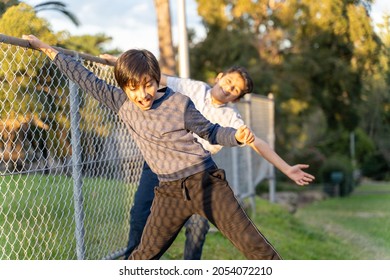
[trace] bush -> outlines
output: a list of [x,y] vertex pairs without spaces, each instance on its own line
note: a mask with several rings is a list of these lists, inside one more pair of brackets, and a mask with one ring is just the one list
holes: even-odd
[[[276,181],[276,185],[275,187],[277,192],[289,191],[290,192],[296,192],[302,190],[304,190],[304,188],[297,188],[297,184],[296,186],[293,181],[291,181],[285,182],[277,179]],[[263,194],[268,194],[269,192],[269,182],[268,180],[264,180],[257,184],[255,190],[256,195],[260,196]]]
[[376,180],[386,180],[390,173],[390,169],[385,159],[381,153],[377,152],[375,153],[370,155],[365,158],[361,166],[362,171],[362,175],[370,178]]
[[[292,165],[300,163],[303,164],[308,164],[310,168],[303,170],[313,175],[317,178],[320,178],[321,175],[320,172],[321,167],[323,166],[326,159],[326,158],[321,152],[319,149],[312,147],[307,147],[307,148],[291,153],[290,157],[288,160],[290,163]],[[284,179],[289,180],[284,174]]]
[[[320,171],[322,182],[324,186],[324,192],[331,196],[341,196],[341,197],[349,195],[353,190],[355,184],[353,176],[353,167],[350,159],[344,156],[333,156],[326,160]],[[337,183],[337,178],[339,180]],[[341,175],[340,177],[337,175]]]

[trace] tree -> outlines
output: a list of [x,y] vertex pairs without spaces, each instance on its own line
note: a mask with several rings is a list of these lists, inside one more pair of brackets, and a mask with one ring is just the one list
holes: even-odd
[[[335,150],[332,141],[323,141],[339,135],[347,135],[359,128],[371,118],[371,124],[377,124],[378,117],[374,120],[372,115],[364,120],[361,118],[366,114],[363,107],[369,112],[378,112],[375,100],[382,100],[384,111],[387,105],[384,98],[374,99],[372,92],[373,86],[368,81],[376,72],[389,73],[378,69],[378,64],[385,59],[386,55],[382,55],[381,41],[373,29],[369,14],[370,6],[373,1],[345,0],[325,0],[321,1],[301,0],[218,0],[212,1],[198,0],[198,13],[202,16],[207,32],[207,38],[194,46],[190,53],[193,65],[197,65],[197,69],[211,69],[215,66],[220,67],[222,61],[241,63],[248,68],[255,79],[255,91],[262,94],[273,92],[275,96],[276,108],[276,148],[286,155],[298,155],[310,150],[329,155]],[[257,56],[247,50],[252,48],[257,50]],[[233,56],[240,50],[245,50],[243,54]],[[372,102],[366,103],[369,92]],[[381,92],[386,92],[387,88],[382,88]],[[348,147],[348,142],[340,144]]]
[[0,0],[0,15],[2,15],[6,10],[7,9],[12,6],[19,4],[19,1],[17,0]]
[[390,142],[387,140],[390,139],[390,95],[389,97],[390,88],[390,15],[386,14],[383,17],[383,22],[377,25],[379,30],[378,34],[381,40],[381,51],[379,56],[379,60],[371,74],[365,77],[365,84],[362,97],[364,101],[360,110],[365,117],[362,120],[362,126],[370,138],[374,141],[377,148],[376,155],[367,155],[367,165],[370,165],[370,160],[378,163],[374,164],[378,167],[380,158],[384,159],[387,162],[382,166],[387,166],[388,177],[390,174]]
[[171,18],[170,13],[169,0],[154,0],[157,17],[158,34],[159,40],[158,39],[160,57],[159,61],[162,72],[170,75],[174,75],[176,71],[174,50],[173,46],[171,26]]
[[47,10],[57,11],[63,14],[72,21],[72,22],[75,26],[79,26],[81,24],[80,23],[76,16],[66,8],[66,4],[63,3],[58,1],[47,1],[49,2],[45,2],[35,5],[34,8],[36,12],[36,13]]
[[[39,4],[35,5],[34,8],[36,13],[47,10],[57,11],[63,14],[73,22],[76,26],[80,26],[80,23],[76,16],[66,8],[66,4],[63,3],[59,1],[49,1]],[[1,0],[0,3],[0,15],[1,15],[10,7],[17,5],[23,1],[15,0]]]
[[[46,57],[39,56],[38,52],[33,55],[29,49],[4,44],[0,44],[0,51],[3,55],[0,59],[0,126],[4,123],[13,130],[18,130],[23,125],[32,121],[44,128],[50,127],[47,131],[29,131],[28,137],[19,141],[14,136],[15,142],[5,141],[10,146],[16,146],[15,143],[22,143],[26,140],[37,143],[38,142],[52,148],[51,153],[60,159],[70,155],[70,142],[67,127],[71,126],[68,115],[69,109],[69,97],[67,81],[55,68]],[[34,9],[25,3],[21,3],[7,9],[0,19],[0,33],[20,38],[24,34],[33,34],[49,44],[82,52],[87,52],[95,55],[104,52],[100,44],[106,42],[109,38],[102,34],[94,36],[87,35],[74,37],[64,31],[54,35],[51,31],[48,22],[44,19],[37,17]],[[102,116],[101,108],[97,102],[83,102],[80,109],[80,113],[87,118],[95,120]],[[81,127],[83,132],[103,135],[106,130],[105,123],[97,128],[89,128],[82,120]],[[20,151],[7,147],[20,162],[22,155],[21,145],[17,145]],[[8,131],[1,128],[0,138],[10,139],[7,135]],[[19,133],[14,131],[9,135],[15,135]],[[95,65],[87,65],[92,67]]]
[[[370,20],[364,7],[360,4],[352,3],[358,1],[336,1],[332,0],[317,2],[303,0],[305,1],[290,1],[290,7],[296,11],[293,17],[286,21],[283,17],[278,18],[287,29],[287,37],[291,43],[292,47],[284,52],[287,65],[291,65],[299,73],[305,73],[310,83],[306,88],[307,92],[299,92],[303,100],[309,100],[312,107],[319,106],[325,114],[327,124],[329,128],[335,130],[341,128],[353,131],[359,124],[359,115],[357,107],[361,101],[362,84],[364,76],[371,72],[378,58],[379,47],[376,36],[372,28]],[[292,75],[289,70],[286,75]]]
[[[53,97],[49,93],[48,95],[38,81],[33,88],[31,81],[35,81],[43,78],[39,75],[45,67],[43,61],[36,56],[31,56],[31,50],[26,49],[9,45],[1,44],[0,47],[2,54],[0,65],[0,98],[1,102],[0,111],[0,123],[2,127],[0,133],[4,159],[10,171],[16,168],[21,168],[27,154],[32,155],[25,147],[33,143],[41,147],[42,153],[46,155],[45,137],[48,124],[55,125],[55,118],[51,107],[55,105],[52,98],[49,102],[44,102]],[[50,31],[47,21],[36,17],[33,8],[21,2],[19,5],[14,5],[7,9],[0,19],[0,33],[2,33],[20,38],[24,34],[35,34],[51,44],[57,43],[55,36]],[[59,80],[52,76],[45,76],[46,79]],[[54,136],[52,139],[62,139]]]

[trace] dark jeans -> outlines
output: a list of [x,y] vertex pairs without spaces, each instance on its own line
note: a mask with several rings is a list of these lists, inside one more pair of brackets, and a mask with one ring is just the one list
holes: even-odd
[[[130,228],[128,244],[125,256],[126,260],[135,248],[140,244],[141,238],[145,225],[150,214],[150,210],[154,197],[154,188],[160,184],[156,174],[153,173],[148,165],[144,163],[140,182],[134,198],[134,204],[131,209],[130,214]],[[184,252],[184,260],[200,260],[201,258],[202,250],[209,227],[208,220],[198,215],[193,215],[187,222],[185,225],[186,229],[185,233],[186,237]]]
[[194,214],[198,214],[206,218],[218,228],[220,232],[224,235],[249,259],[280,259],[280,256],[272,246],[256,227],[246,214],[237,200],[233,192],[225,179],[225,173],[223,170],[214,168],[203,171],[177,181],[167,182],[160,182],[159,187],[155,188],[155,197],[151,209],[151,213],[147,221],[140,244],[130,255],[129,259],[159,259],[170,246],[185,223]]

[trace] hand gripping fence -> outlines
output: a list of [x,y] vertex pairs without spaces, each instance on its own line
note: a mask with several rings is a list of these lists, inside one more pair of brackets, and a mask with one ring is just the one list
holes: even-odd
[[[128,238],[130,211],[140,176],[143,163],[142,155],[116,115],[66,78],[44,54],[30,48],[27,41],[0,34],[0,260],[12,260],[109,259],[118,258],[124,253]],[[218,165],[226,170],[227,176],[237,196],[254,208],[255,185],[266,178],[273,182],[273,167],[248,148],[224,148],[214,157]],[[238,104],[239,109],[249,127],[260,137],[273,145],[273,123],[274,103],[272,99],[255,95]],[[115,85],[112,68],[99,58],[60,48],[61,51],[74,56],[99,77]]]

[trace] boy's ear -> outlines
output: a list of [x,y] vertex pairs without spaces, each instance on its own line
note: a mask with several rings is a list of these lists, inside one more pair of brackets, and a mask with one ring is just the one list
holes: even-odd
[[215,83],[216,83],[222,78],[223,74],[221,71],[216,77],[215,79]]

